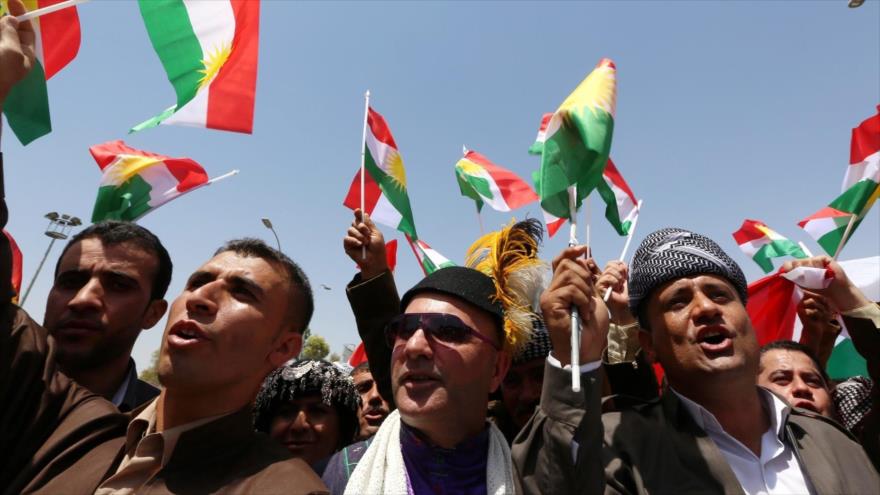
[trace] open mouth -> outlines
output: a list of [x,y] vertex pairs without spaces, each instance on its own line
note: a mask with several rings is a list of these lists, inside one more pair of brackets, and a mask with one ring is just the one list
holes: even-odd
[[732,335],[728,330],[722,327],[712,327],[700,331],[697,337],[697,341],[703,350],[710,352],[718,352],[725,351],[732,346]]
[[176,323],[169,332],[168,341],[172,346],[179,347],[184,347],[196,344],[201,341],[207,340],[205,332],[193,321],[183,320]]
[[416,388],[422,388],[435,385],[439,383],[439,379],[436,377],[430,374],[418,372],[409,372],[403,376],[401,383],[409,389]]

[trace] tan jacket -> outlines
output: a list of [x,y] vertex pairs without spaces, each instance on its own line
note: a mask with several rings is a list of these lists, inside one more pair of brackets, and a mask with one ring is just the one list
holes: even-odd
[[[547,365],[541,405],[535,416],[517,438],[512,448],[514,462],[521,476],[524,493],[536,494],[543,493],[711,493],[742,494],[742,488],[718,447],[695,422],[674,394],[668,393],[657,399],[626,408],[620,412],[600,414],[599,388],[601,369],[584,375],[582,394],[571,393],[568,372]],[[803,472],[815,493],[876,493],[880,478],[863,451],[847,432],[832,421],[806,411],[793,409],[786,422],[784,442],[793,447]]]

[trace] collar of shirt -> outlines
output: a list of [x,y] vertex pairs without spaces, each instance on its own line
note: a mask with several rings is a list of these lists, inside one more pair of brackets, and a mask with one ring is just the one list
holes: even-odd
[[130,357],[128,368],[126,373],[126,377],[123,381],[120,386],[114,394],[111,401],[115,406],[120,407],[125,398],[129,388],[133,387],[138,378],[134,361]]

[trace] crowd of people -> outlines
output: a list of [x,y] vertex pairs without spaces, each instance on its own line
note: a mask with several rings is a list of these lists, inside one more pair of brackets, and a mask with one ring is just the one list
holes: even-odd
[[[400,295],[387,265],[383,233],[358,209],[342,241],[345,253],[360,266],[346,290],[368,361],[353,369],[320,360],[297,359],[315,305],[304,269],[281,252],[256,239],[230,239],[196,269],[170,305],[166,300],[173,259],[156,236],[137,224],[105,220],[71,237],[57,261],[42,325],[12,302],[11,252],[6,236],[0,236],[0,465],[0,493],[216,493],[457,494],[653,493],[870,494],[880,490],[880,340],[880,308],[853,285],[839,264],[825,256],[787,262],[784,271],[801,266],[828,268],[834,276],[828,288],[808,293],[797,309],[805,326],[801,342],[777,341],[760,348],[744,305],[749,297],[743,271],[712,239],[686,230],[667,227],[646,236],[629,265],[615,260],[600,269],[585,245],[566,248],[548,266],[540,260],[541,225],[532,220],[511,224],[474,242],[464,266],[438,269]],[[35,63],[33,27],[8,15],[0,19],[0,105]],[[834,383],[824,368],[839,328],[838,314],[872,375]],[[168,313],[157,365],[160,389],[138,379],[131,351],[140,332],[157,324]],[[572,390],[572,312],[579,314],[581,391]],[[8,220],[0,156],[0,228]],[[9,0],[11,14],[24,12],[20,0]]]

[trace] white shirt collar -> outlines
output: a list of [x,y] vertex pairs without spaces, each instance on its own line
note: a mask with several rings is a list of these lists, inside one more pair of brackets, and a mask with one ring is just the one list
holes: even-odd
[[[770,429],[775,432],[778,437],[782,438],[782,429],[791,410],[790,406],[774,394],[762,387],[758,386],[757,389],[764,402],[765,410],[769,410],[771,413],[769,418],[771,423]],[[702,406],[678,392],[671,387],[668,388],[679,398],[698,426],[707,431],[723,432],[724,430],[713,414]]]

